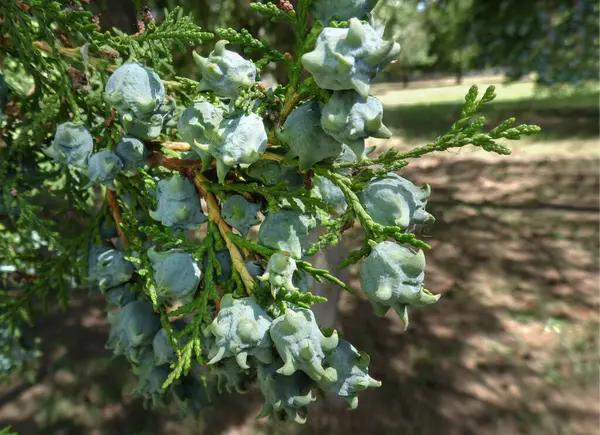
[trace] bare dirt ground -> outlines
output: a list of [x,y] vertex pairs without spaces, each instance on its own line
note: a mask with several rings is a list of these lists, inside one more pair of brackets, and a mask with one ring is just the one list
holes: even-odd
[[132,378],[124,361],[112,360],[103,346],[108,334],[100,296],[75,298],[67,315],[56,313],[42,320],[35,330],[44,340],[45,353],[37,384],[16,383],[0,391],[0,427],[9,423],[22,435],[47,434],[117,435],[272,434],[477,435],[593,435],[600,431],[599,362],[599,286],[600,202],[598,142],[594,139],[520,144],[514,157],[496,157],[467,150],[424,158],[411,164],[401,173],[418,184],[430,183],[433,192],[429,208],[438,221],[420,235],[434,248],[427,255],[426,287],[443,296],[436,305],[411,311],[411,324],[407,331],[394,313],[377,319],[365,299],[344,295],[340,304],[339,329],[360,349],[371,354],[371,376],[384,382],[381,388],[362,393],[358,410],[348,412],[344,403],[322,402],[311,409],[308,423],[303,427],[254,420],[262,403],[257,393],[225,399],[200,420],[182,420],[167,411],[147,412],[130,394]]

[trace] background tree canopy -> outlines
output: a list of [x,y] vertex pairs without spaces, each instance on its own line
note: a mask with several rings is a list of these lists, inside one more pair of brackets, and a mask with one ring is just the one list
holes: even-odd
[[[538,84],[545,86],[561,84],[582,84],[598,77],[598,2],[590,0],[550,0],[478,2],[471,0],[381,0],[375,11],[376,19],[387,23],[387,36],[402,40],[402,49],[397,63],[387,70],[386,78],[406,81],[410,75],[423,71],[452,73],[460,81],[464,72],[472,69],[499,68],[505,71],[508,80],[517,80],[533,72]],[[283,52],[290,48],[293,41],[283,25],[261,22],[250,11],[250,0],[182,0],[159,0],[137,1],[105,0],[97,3],[103,25],[109,28],[115,26],[124,30],[136,30],[136,11],[147,5],[159,19],[165,15],[161,12],[165,7],[169,10],[179,5],[193,14],[195,22],[208,30],[227,27],[244,28],[267,39]]]

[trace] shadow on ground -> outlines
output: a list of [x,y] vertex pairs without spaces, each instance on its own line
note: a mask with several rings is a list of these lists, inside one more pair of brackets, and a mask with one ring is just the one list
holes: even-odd
[[339,322],[342,333],[360,349],[371,354],[371,375],[384,382],[382,388],[362,393],[358,410],[348,412],[343,402],[325,402],[312,407],[307,425],[301,427],[253,420],[262,403],[258,394],[226,398],[202,419],[181,421],[174,413],[145,411],[139,402],[126,393],[132,386],[128,369],[122,360],[110,361],[110,354],[103,348],[107,333],[100,297],[78,298],[67,315],[53,314],[36,327],[47,348],[36,386],[15,385],[0,398],[0,425],[12,424],[20,435],[47,434],[306,434],[450,434],[590,434],[598,431],[598,307],[599,193],[597,160],[525,161],[486,160],[455,156],[451,158],[425,158],[402,174],[418,183],[430,182],[434,193],[429,208],[437,218],[436,225],[419,233],[434,248],[428,254],[427,287],[443,296],[437,305],[411,311],[411,324],[407,331],[393,313],[377,319],[364,298],[342,297]]

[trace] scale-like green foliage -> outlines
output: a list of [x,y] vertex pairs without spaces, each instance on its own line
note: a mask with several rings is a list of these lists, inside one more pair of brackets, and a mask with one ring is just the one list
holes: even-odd
[[[492,86],[480,97],[476,86],[470,89],[458,120],[433,142],[404,152],[392,148],[378,156],[363,147],[365,138],[391,136],[383,121],[383,106],[369,94],[372,79],[398,55],[398,43],[381,39],[384,30],[359,21],[369,17],[375,2],[311,0],[253,3],[251,9],[288,27],[296,40],[296,52],[284,55],[247,30],[216,29],[219,39],[208,58],[196,56],[202,81],[178,76],[172,55],[216,38],[176,8],[159,23],[147,13],[142,15],[137,35],[100,30],[85,2],[4,2],[0,15],[0,111],[0,247],[3,257],[0,266],[0,373],[22,372],[37,355],[37,343],[29,347],[20,331],[23,322],[31,323],[54,301],[64,309],[77,289],[95,287],[104,294],[110,327],[107,348],[127,358],[139,381],[135,392],[153,406],[173,404],[185,415],[203,410],[213,392],[245,392],[257,383],[266,401],[261,415],[305,422],[308,406],[321,393],[339,395],[355,408],[359,391],[380,385],[368,375],[368,357],[336,334],[321,330],[310,307],[327,299],[307,291],[324,280],[350,292],[355,291],[331,271],[314,267],[306,258],[338,242],[348,227],[360,225],[367,243],[349,254],[340,267],[361,262],[361,288],[380,316],[392,307],[407,323],[406,306],[430,304],[438,299],[423,288],[426,243],[410,232],[415,225],[434,222],[425,209],[430,187],[419,188],[394,173],[425,154],[471,145],[504,155],[511,152],[502,142],[540,131],[536,126],[515,126],[513,117],[489,130],[478,111],[496,97]],[[255,79],[268,62],[277,62],[287,69],[289,81],[269,90]],[[263,57],[254,62],[224,47],[227,40]],[[318,237],[311,237],[318,221],[325,231]],[[257,240],[249,231],[260,224]]]

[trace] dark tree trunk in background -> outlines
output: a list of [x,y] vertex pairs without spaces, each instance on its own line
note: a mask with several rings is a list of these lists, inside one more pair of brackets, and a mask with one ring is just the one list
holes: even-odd
[[97,3],[99,7],[99,11],[101,14],[100,20],[103,30],[109,30],[115,27],[121,30],[129,33],[137,31],[137,27],[136,10],[133,2],[129,0],[102,0]]
[[404,73],[402,76],[402,78],[403,88],[407,88],[409,84],[409,77],[408,73]]
[[462,68],[459,68],[456,72],[455,81],[456,85],[461,85],[463,81],[463,72]]

